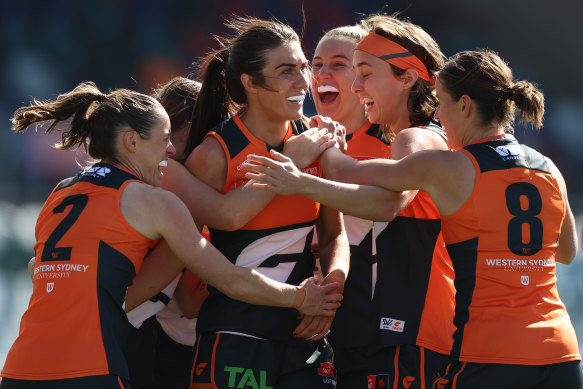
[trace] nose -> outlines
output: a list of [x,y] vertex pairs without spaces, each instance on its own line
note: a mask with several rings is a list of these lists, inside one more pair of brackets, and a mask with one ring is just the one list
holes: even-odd
[[166,153],[168,158],[172,158],[176,153],[176,149],[172,143],[171,141],[170,141],[167,148]]
[[298,77],[294,86],[299,89],[307,89],[309,85],[311,76],[311,73],[308,71],[300,71],[299,73],[299,77]]
[[352,92],[357,94],[363,91],[362,80],[360,76],[358,75],[356,75],[353,82],[351,86],[351,90]]
[[329,66],[326,64],[322,64],[318,70],[313,71],[313,74],[316,79],[323,79],[331,77],[329,76],[331,75]]

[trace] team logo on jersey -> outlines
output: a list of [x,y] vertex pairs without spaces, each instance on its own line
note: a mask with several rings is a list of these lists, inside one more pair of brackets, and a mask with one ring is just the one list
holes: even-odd
[[409,376],[405,376],[402,381],[403,387],[406,388],[410,388],[410,387],[414,381],[415,381],[416,377]]
[[325,363],[321,363],[319,368],[318,369],[318,373],[320,376],[329,377],[334,377],[334,367],[331,363],[327,362],[323,362]]
[[511,145],[499,146],[495,148],[496,152],[501,156],[502,156],[504,161],[517,159],[524,158],[525,156],[523,149],[518,145],[509,144]]
[[111,170],[111,169],[102,166],[102,167],[95,166],[86,170],[81,174],[84,176],[91,176],[96,178],[99,177],[103,177],[112,171]]
[[521,283],[526,286],[527,285],[529,285],[529,276],[521,276]]
[[388,330],[396,332],[402,332],[404,331],[405,321],[400,320],[391,318],[388,318],[382,317],[380,323],[380,329],[384,330]]
[[201,375],[207,365],[208,364],[204,362],[202,363],[198,363],[200,364],[196,365],[195,371],[197,375]]
[[46,289],[47,293],[49,293],[53,291],[54,289],[54,282],[48,282],[46,285]]
[[389,381],[390,375],[388,374],[382,374],[378,375],[369,375],[367,378],[367,388],[370,389],[384,389],[389,387]]

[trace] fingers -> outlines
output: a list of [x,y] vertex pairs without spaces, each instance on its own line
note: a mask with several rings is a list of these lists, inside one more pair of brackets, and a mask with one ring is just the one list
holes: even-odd
[[[273,159],[258,155],[254,154],[250,154],[248,155],[247,156],[247,161],[244,162],[244,166],[245,165],[252,167],[257,165],[256,164],[263,165],[268,166],[274,166],[276,165]],[[253,162],[257,163],[255,164],[249,163]],[[277,153],[280,155],[282,154]]]
[[319,127],[319,125],[322,121],[324,117],[320,115],[316,115],[311,117],[309,123],[309,127]]
[[322,315],[325,316],[331,316],[335,314],[335,311],[342,305],[338,302],[337,302],[331,301],[333,302],[324,303],[322,306],[323,310]]
[[313,317],[308,317],[312,319],[306,326],[302,331],[294,331],[294,336],[302,338],[308,338],[313,341],[319,340],[325,336],[328,332],[330,328],[333,318],[333,316],[317,316]]
[[314,319],[315,316],[307,316],[306,314],[300,323],[296,328],[293,333],[294,337],[299,337],[297,338],[306,337],[304,338],[311,336],[312,334],[308,335],[305,335],[305,331],[308,326],[309,328],[309,326]]
[[[340,283],[336,282],[329,282],[327,283],[322,283],[322,292],[328,296],[328,300],[326,301],[339,302],[337,301],[342,301],[343,298],[340,287]],[[341,293],[336,293],[336,292],[340,292]]]
[[[274,160],[281,162],[289,162],[294,163],[289,158],[273,149],[272,150],[271,148],[270,153]],[[276,164],[272,165],[275,166],[275,165]]]

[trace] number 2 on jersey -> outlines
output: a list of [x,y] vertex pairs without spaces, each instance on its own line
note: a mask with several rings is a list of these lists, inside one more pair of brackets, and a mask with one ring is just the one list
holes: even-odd
[[[526,256],[533,255],[542,249],[543,237],[543,224],[541,220],[536,217],[542,211],[542,198],[537,188],[533,184],[525,182],[520,182],[509,185],[506,190],[506,202],[508,210],[514,217],[509,220],[508,227],[508,247],[515,255]],[[523,227],[525,224],[529,226],[529,231],[530,235],[529,242],[525,243],[523,239]],[[528,201],[528,207],[524,210],[521,205],[521,199],[522,195],[526,197]]]
[[53,214],[62,213],[71,205],[71,208],[69,212],[51,234],[45,243],[41,258],[41,262],[48,261],[59,261],[70,260],[72,247],[56,247],[57,244],[74,224],[81,214],[88,202],[88,196],[84,194],[77,194],[65,198],[58,206],[53,209]]

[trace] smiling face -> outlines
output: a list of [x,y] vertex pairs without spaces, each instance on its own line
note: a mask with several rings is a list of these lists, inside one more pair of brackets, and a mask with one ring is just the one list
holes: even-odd
[[134,171],[139,178],[150,185],[157,186],[161,186],[163,174],[160,167],[167,165],[167,159],[172,157],[176,151],[170,140],[170,120],[165,110],[160,106],[156,111],[156,120],[152,128],[148,139],[144,139],[136,136],[135,158],[133,163]]
[[338,37],[322,38],[316,48],[312,64],[312,78],[311,89],[318,114],[328,116],[344,125],[350,132],[357,129],[365,122],[364,110],[357,95],[350,90],[355,77],[355,73],[352,61],[354,50],[356,43],[348,39]]
[[309,83],[309,75],[308,64],[298,40],[277,47],[266,52],[266,64],[262,71],[265,80],[263,85],[256,88],[253,99],[249,99],[249,110],[261,109],[265,119],[272,121],[286,121],[299,119],[303,113],[303,104]]
[[409,120],[409,114],[407,104],[410,88],[404,87],[404,81],[394,75],[391,65],[371,54],[360,50],[355,50],[353,61],[356,73],[356,77],[352,86],[352,91],[360,96],[360,102],[365,105],[365,110],[368,120],[374,123],[385,124],[389,125],[395,130],[399,128],[393,128],[395,123],[401,122]]

